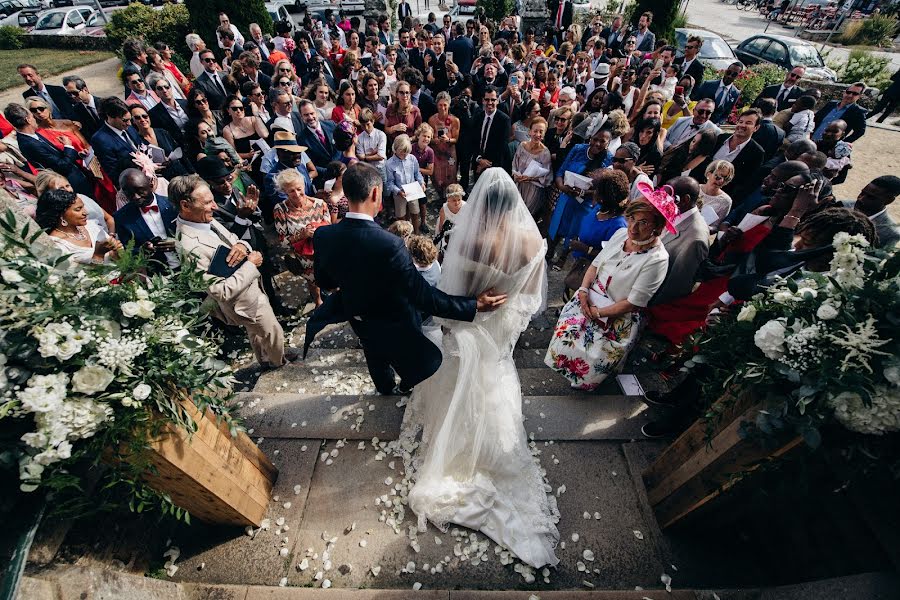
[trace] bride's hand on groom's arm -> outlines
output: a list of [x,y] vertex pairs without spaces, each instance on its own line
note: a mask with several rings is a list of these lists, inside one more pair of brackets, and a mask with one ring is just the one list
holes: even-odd
[[506,294],[499,294],[492,290],[486,290],[477,296],[476,301],[476,312],[487,312],[495,310],[505,303],[507,296]]

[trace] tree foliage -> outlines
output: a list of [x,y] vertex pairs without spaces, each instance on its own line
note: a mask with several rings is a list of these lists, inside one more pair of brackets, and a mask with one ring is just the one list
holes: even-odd
[[184,5],[166,4],[160,11],[136,2],[127,7],[113,13],[109,16],[109,24],[104,29],[113,49],[118,50],[126,38],[133,37],[142,38],[148,45],[161,41],[165,43],[175,52],[186,53],[185,36],[190,30],[188,10]]

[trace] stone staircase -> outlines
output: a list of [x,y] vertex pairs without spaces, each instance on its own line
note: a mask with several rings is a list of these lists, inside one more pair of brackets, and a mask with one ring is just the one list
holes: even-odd
[[[80,557],[70,566],[31,571],[18,597],[29,600],[80,598],[226,600],[345,598],[355,600],[416,598],[533,600],[537,599],[655,600],[664,598],[738,600],[894,598],[900,591],[897,579],[879,574],[846,578],[835,584],[766,589],[759,586],[776,580],[757,548],[734,530],[660,532],[647,501],[640,475],[667,443],[643,439],[639,428],[654,415],[638,397],[623,396],[614,379],[593,395],[575,391],[542,363],[559,305],[558,301],[535,320],[519,341],[513,354],[523,389],[525,427],[537,450],[561,512],[558,568],[535,572],[513,563],[486,537],[461,529],[410,534],[416,517],[407,509],[403,523],[387,524],[397,511],[384,508],[394,485],[403,479],[402,461],[382,451],[399,433],[406,399],[376,395],[367,374],[361,350],[348,326],[333,326],[321,335],[306,360],[260,375],[252,390],[238,394],[235,400],[249,432],[280,470],[267,515],[267,527],[249,531],[196,524],[161,533],[166,542],[147,540],[143,559],[135,560],[133,552],[117,552],[125,566],[108,559],[118,554],[107,550],[99,562]],[[159,556],[169,544],[180,549],[176,572],[165,575]],[[295,346],[302,345],[304,323],[289,334]],[[561,273],[552,273],[551,290],[561,290]],[[660,383],[641,375],[645,389]],[[129,575],[152,572],[158,579]]]

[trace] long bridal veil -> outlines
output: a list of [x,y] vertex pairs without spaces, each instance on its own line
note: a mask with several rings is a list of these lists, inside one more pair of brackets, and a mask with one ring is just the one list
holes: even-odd
[[523,561],[536,567],[558,564],[554,551],[559,535],[555,525],[559,517],[554,499],[529,446],[522,420],[522,394],[512,355],[515,343],[533,315],[543,307],[546,295],[545,244],[511,177],[498,167],[482,173],[454,230],[444,261],[440,289],[450,294],[475,295],[489,289],[508,294],[507,302],[495,312],[478,314],[472,323],[439,320],[445,329],[442,346],[444,361],[433,377],[416,387],[404,418],[402,442],[411,451],[405,463],[413,483],[408,503],[417,516],[422,531],[428,519],[444,531],[450,522],[481,531],[512,551]]

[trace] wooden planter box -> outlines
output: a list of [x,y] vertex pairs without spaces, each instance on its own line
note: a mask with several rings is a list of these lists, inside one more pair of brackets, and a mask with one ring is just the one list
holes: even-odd
[[203,416],[191,401],[183,401],[182,405],[197,425],[197,430],[190,438],[187,432],[171,424],[166,424],[159,436],[148,444],[149,449],[144,456],[157,470],[157,474],[147,474],[145,478],[155,489],[169,494],[174,503],[190,512],[191,516],[209,523],[258,527],[265,515],[278,470],[243,431],[233,438],[225,423],[218,423],[210,410]]
[[[734,475],[755,469],[754,464],[764,459],[781,456],[804,443],[800,437],[793,438],[774,450],[763,448],[758,442],[742,440],[738,432],[743,421],[754,421],[762,405],[757,399],[748,393],[739,398],[721,417],[715,425],[711,426],[701,419],[696,421],[660,455],[657,459],[642,475],[649,501],[660,527],[666,529],[702,507],[706,507],[735,483]],[[716,403],[722,405],[724,398]]]

